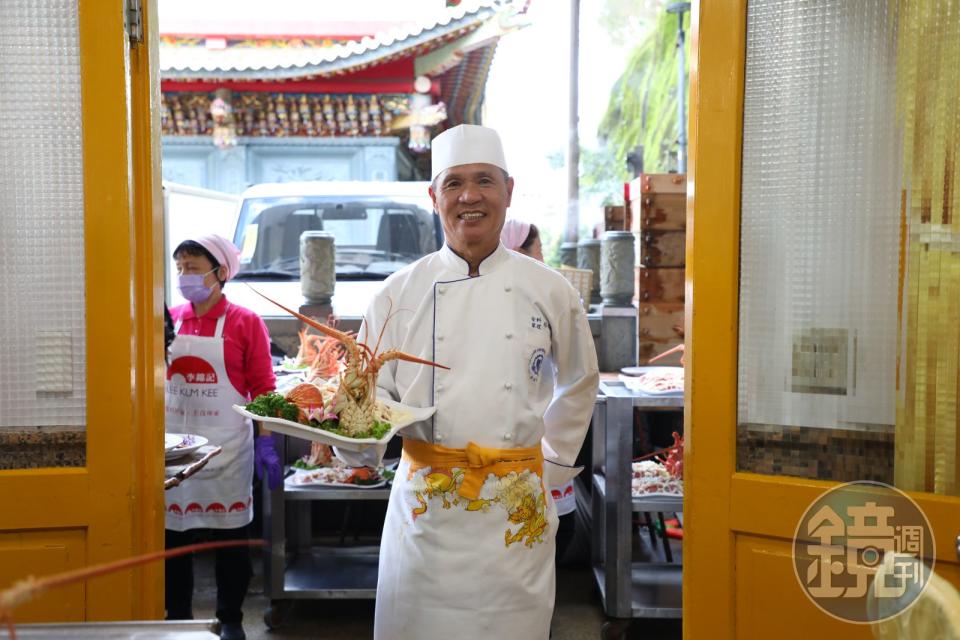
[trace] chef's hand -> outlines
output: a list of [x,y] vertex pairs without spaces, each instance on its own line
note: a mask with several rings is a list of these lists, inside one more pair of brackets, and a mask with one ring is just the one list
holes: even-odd
[[273,490],[279,487],[283,481],[282,466],[275,447],[275,443],[272,434],[270,435],[258,436],[255,440],[255,450],[254,469],[257,477],[262,479],[265,474],[267,484],[269,489]]

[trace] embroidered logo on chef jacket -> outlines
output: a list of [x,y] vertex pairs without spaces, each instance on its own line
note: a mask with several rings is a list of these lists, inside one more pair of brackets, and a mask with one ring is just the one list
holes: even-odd
[[539,380],[545,355],[545,349],[541,348],[535,348],[532,353],[529,361],[528,368],[529,377],[531,382],[536,382]]
[[544,328],[544,322],[542,316],[531,316],[531,328],[541,330]]

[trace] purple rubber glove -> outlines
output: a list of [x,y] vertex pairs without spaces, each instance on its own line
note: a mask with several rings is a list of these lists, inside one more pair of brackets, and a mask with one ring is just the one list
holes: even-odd
[[259,436],[255,439],[254,458],[254,468],[257,478],[263,479],[264,474],[269,490],[275,490],[282,484],[282,466],[275,447],[275,443],[272,434],[271,435]]

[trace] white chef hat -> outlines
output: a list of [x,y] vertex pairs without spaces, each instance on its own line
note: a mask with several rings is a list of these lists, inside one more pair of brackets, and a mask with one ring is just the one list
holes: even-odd
[[431,146],[432,171],[431,181],[445,170],[455,166],[474,163],[483,163],[492,164],[507,172],[507,167],[501,141],[497,132],[492,128],[476,125],[462,124],[444,131],[433,139]]

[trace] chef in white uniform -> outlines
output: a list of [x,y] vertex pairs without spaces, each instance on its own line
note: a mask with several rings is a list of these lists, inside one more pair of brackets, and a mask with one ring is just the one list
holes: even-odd
[[433,180],[430,193],[445,230],[446,246],[391,276],[368,310],[360,337],[372,345],[382,329],[381,349],[396,348],[447,366],[448,370],[393,360],[380,371],[377,391],[407,405],[438,407],[433,418],[404,429],[404,452],[392,490],[382,538],[374,636],[380,640],[547,639],[553,610],[555,586],[554,539],[557,523],[555,506],[546,486],[563,484],[579,472],[573,465],[585,435],[599,383],[595,348],[579,296],[564,277],[539,262],[506,249],[499,238],[513,189],[498,134],[485,126],[461,125],[439,135],[432,143]]

